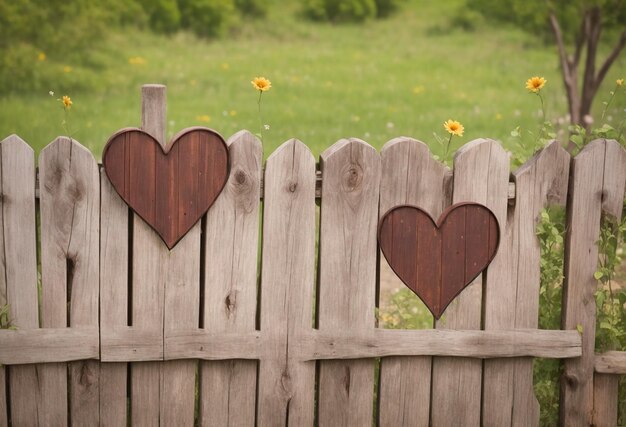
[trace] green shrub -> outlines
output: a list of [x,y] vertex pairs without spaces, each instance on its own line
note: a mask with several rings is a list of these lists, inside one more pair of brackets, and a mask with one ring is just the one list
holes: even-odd
[[305,0],[304,5],[304,12],[307,17],[314,20],[336,22],[360,22],[377,17],[377,8],[375,0]]
[[160,33],[172,33],[180,28],[181,15],[178,4],[176,0],[142,0],[142,5],[144,10],[148,16],[150,27],[153,31]]
[[375,0],[377,11],[377,17],[382,18],[387,17],[397,10],[406,0]]
[[237,10],[244,16],[259,18],[266,17],[268,8],[269,7],[268,0],[235,0],[235,5]]
[[238,16],[236,12],[234,0],[179,0],[179,4],[182,20],[181,20],[183,28],[190,30],[200,37],[215,37],[225,33],[236,24]]

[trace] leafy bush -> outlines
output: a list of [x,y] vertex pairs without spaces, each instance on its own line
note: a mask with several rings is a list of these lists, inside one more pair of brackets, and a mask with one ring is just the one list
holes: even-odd
[[320,21],[341,22],[360,22],[377,17],[377,6],[375,0],[305,0],[304,5],[304,14],[311,19]]
[[181,15],[178,4],[176,0],[142,0],[142,6],[149,19],[150,28],[156,32],[161,33],[172,33],[180,28]]
[[268,4],[268,0],[235,0],[235,6],[240,13],[244,16],[255,17],[261,18],[266,16],[269,5]]
[[377,17],[382,18],[387,17],[397,10],[406,0],[375,0],[377,11]]
[[234,0],[179,0],[179,6],[181,14],[183,27],[187,28],[194,32],[197,36],[212,37],[221,35],[234,26],[237,21],[237,15]]

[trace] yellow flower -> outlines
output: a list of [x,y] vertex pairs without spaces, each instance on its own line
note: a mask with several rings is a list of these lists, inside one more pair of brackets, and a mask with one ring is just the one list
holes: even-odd
[[62,102],[64,106],[65,109],[69,110],[73,104],[70,97],[65,95],[62,98]]
[[139,56],[134,56],[136,57],[130,57],[128,60],[129,64],[134,65],[145,65],[147,61],[143,57]]
[[70,73],[72,71],[72,67],[66,65],[66,66],[63,67],[63,71],[66,73]]
[[425,87],[421,85],[420,85],[413,87],[413,93],[416,95],[423,93],[425,89]]
[[623,78],[621,79],[617,79],[616,82],[617,86],[623,86],[624,84],[624,80]]
[[42,62],[46,60],[46,54],[44,52],[40,52],[38,55],[38,59],[41,63]]
[[444,127],[451,135],[462,136],[464,131],[464,127],[463,126],[460,122],[449,119],[445,122],[444,123]]
[[210,116],[208,115],[201,115],[196,117],[197,120],[203,122],[210,122],[211,120]]
[[546,78],[535,76],[533,77],[532,77],[526,81],[526,88],[530,91],[534,93],[538,93],[544,86],[547,82]]
[[255,77],[251,82],[251,83],[255,89],[261,92],[264,92],[270,90],[271,86],[271,82],[267,79],[263,77]]

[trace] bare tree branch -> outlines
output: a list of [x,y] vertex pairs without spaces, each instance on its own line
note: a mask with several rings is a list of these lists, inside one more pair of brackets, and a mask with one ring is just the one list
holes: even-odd
[[612,65],[619,55],[621,51],[626,45],[626,29],[621,34],[619,39],[617,43],[600,68],[596,77],[596,86],[599,86],[605,77],[608,71]]
[[583,47],[587,37],[587,14],[585,14],[581,20],[581,23],[578,35],[576,40],[575,53],[571,63],[572,64],[577,66],[579,64]]
[[549,21],[556,40],[560,59],[561,65],[567,85],[569,85],[570,77],[570,63],[568,60],[566,49],[560,25],[554,13],[551,12],[549,15]]

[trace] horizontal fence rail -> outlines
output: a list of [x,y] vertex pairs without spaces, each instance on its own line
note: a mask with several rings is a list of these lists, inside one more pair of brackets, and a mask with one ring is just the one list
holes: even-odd
[[[496,142],[485,138],[470,142],[458,151],[451,169],[435,160],[425,144],[405,136],[388,142],[379,153],[361,139],[344,139],[327,148],[318,162],[303,142],[290,139],[269,156],[264,167],[261,141],[245,130],[227,139],[231,175],[213,206],[170,252],[153,230],[122,201],[91,153],[74,140],[60,136],[41,152],[36,169],[33,150],[15,134],[0,142],[0,306],[8,304],[12,329],[0,330],[0,425],[283,425],[371,425],[375,407],[378,426],[455,425],[539,425],[539,408],[533,390],[532,357],[564,359],[561,417],[563,425],[617,425],[617,377],[626,374],[626,352],[595,353],[595,306],[593,298],[599,229],[603,213],[621,218],[626,184],[626,151],[612,140],[593,140],[574,159],[554,141],[512,173],[507,152]],[[385,262],[378,252],[378,221],[392,206],[414,204],[436,219],[451,203],[474,202],[487,206],[499,221],[500,247],[491,265],[450,304],[443,316],[428,330],[389,330],[377,325],[378,274]],[[552,205],[567,207],[568,217],[562,330],[538,330],[540,251],[535,229],[543,208]],[[157,85],[143,87],[142,128],[165,147],[165,87]]]

